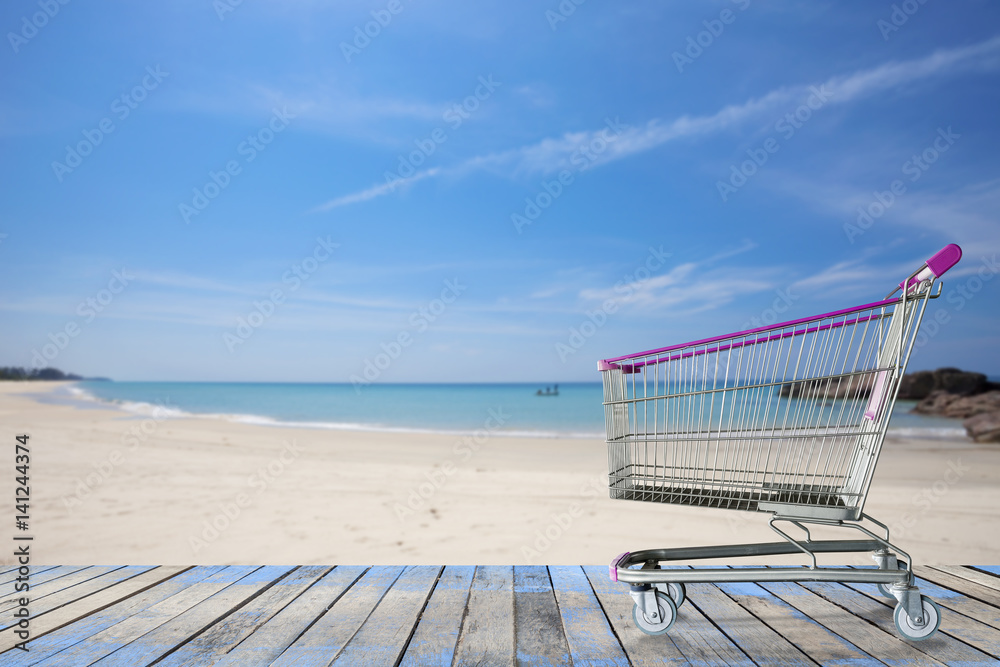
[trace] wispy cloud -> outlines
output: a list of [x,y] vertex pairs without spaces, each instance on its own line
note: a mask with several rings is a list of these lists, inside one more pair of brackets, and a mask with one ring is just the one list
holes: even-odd
[[[973,45],[952,49],[942,49],[922,58],[882,64],[876,67],[836,76],[819,83],[782,87],[740,104],[726,106],[713,114],[702,116],[685,115],[673,120],[653,119],[641,126],[627,128],[594,160],[588,164],[591,168],[653,149],[678,138],[712,134],[751,119],[774,113],[777,108],[806,100],[817,88],[830,96],[829,104],[843,104],[915,81],[978,67],[993,69],[1000,66],[1000,36]],[[551,173],[565,167],[574,153],[599,138],[606,128],[569,133],[522,147],[470,158],[452,167],[427,169],[395,184],[407,184],[446,173],[462,174],[476,170],[503,167],[512,175],[524,173]],[[312,211],[325,211],[342,206],[372,199],[394,192],[396,185],[380,184],[355,193],[338,197],[316,207]]]
[[665,308],[680,309],[687,313],[709,310],[727,304],[739,295],[759,292],[775,288],[777,269],[751,269],[729,266],[712,268],[718,261],[752,251],[758,245],[748,240],[736,247],[725,249],[703,260],[687,262],[674,267],[664,274],[611,287],[598,289],[589,288],[579,291],[580,299],[591,302],[602,302],[611,298],[634,310],[643,310],[660,315]]

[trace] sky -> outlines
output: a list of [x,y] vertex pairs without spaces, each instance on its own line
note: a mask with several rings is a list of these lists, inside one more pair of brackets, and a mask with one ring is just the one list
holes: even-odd
[[0,189],[0,365],[42,366],[121,380],[347,382],[596,382],[598,360],[879,300],[944,244],[958,243],[965,257],[950,273],[909,365],[911,370],[953,366],[1000,376],[1000,266],[1000,7],[990,2],[827,2],[740,0],[669,2],[383,0],[364,2],[198,0],[155,3],[14,1],[0,7]]

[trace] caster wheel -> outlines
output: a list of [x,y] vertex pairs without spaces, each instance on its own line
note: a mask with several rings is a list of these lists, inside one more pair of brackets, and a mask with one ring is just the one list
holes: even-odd
[[920,624],[910,619],[902,605],[897,605],[894,614],[894,623],[899,634],[905,639],[913,641],[918,641],[926,639],[934,635],[940,624],[941,616],[939,607],[934,601],[925,596],[921,596],[922,610],[922,616]]
[[[891,599],[895,599],[895,597],[890,590],[891,586],[884,584],[877,584],[878,589],[882,595],[886,597]],[[905,564],[900,562],[897,566],[899,570],[906,570],[907,568]]]
[[677,608],[681,607],[686,599],[686,589],[683,583],[677,583],[672,582],[668,583],[659,583],[654,586],[660,591],[667,594],[674,602]]
[[633,619],[637,627],[646,634],[653,635],[658,635],[666,633],[674,623],[677,615],[676,605],[671,597],[661,591],[657,590],[656,597],[658,604],[659,619],[649,620],[637,605],[633,605]]

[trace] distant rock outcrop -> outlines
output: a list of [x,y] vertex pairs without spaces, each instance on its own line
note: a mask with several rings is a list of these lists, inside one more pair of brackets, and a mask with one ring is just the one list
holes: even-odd
[[964,420],[963,424],[966,429],[969,436],[977,442],[1000,442],[1000,411],[994,411],[981,413]]
[[790,398],[817,399],[832,399],[862,397],[868,396],[874,383],[875,373],[836,379],[809,380],[783,384],[778,391],[780,396]]
[[903,376],[898,397],[921,401],[912,409],[914,413],[962,419],[968,435],[977,442],[1000,442],[1000,384],[989,382],[984,374],[962,371],[955,368],[942,368],[935,371],[924,371]]
[[921,371],[904,375],[900,383],[898,399],[921,400],[929,396],[932,392],[941,391],[961,396],[969,396],[981,393],[992,387],[983,373],[968,372],[955,368],[948,367],[930,371]]

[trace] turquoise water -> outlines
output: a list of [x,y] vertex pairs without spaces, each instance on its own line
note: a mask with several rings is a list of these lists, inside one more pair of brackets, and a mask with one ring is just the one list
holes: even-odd
[[[534,393],[543,386],[527,384],[374,384],[357,393],[351,384],[270,383],[89,382],[81,382],[70,388],[79,396],[112,402],[141,414],[149,414],[154,406],[164,406],[174,414],[214,415],[239,422],[354,430],[468,432],[483,428],[510,435],[590,437],[604,438],[603,390],[600,383],[560,383],[558,396],[538,396]],[[964,434],[960,421],[907,414],[914,403],[899,401],[889,427],[897,432],[926,437]]]

